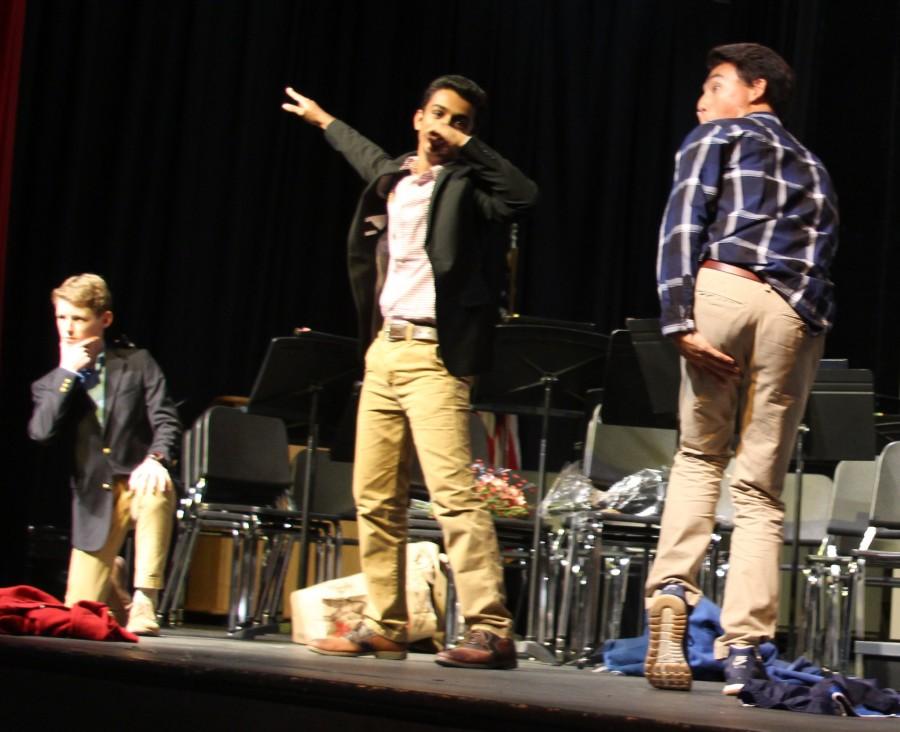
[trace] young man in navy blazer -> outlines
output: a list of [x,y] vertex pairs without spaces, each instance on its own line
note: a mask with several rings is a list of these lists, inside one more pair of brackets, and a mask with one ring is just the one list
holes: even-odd
[[72,500],[72,545],[65,602],[68,606],[83,600],[106,602],[112,569],[130,526],[135,528],[135,588],[126,627],[138,635],[159,635],[155,609],[159,590],[163,587],[165,566],[174,513],[175,495],[169,472],[181,432],[177,411],[167,393],[165,376],[147,350],[107,346],[103,336],[113,320],[111,296],[104,279],[92,273],[69,277],[52,294],[60,353],[58,366],[32,384],[33,413],[27,429],[31,438],[43,444],[60,443],[69,465]]

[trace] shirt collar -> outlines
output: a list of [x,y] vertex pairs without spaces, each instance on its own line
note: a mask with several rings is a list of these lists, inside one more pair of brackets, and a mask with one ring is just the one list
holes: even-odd
[[418,185],[423,185],[436,179],[440,172],[444,166],[440,165],[433,166],[428,170],[423,173],[416,175],[414,171],[415,166],[418,161],[418,156],[414,155],[409,155],[401,165],[401,170],[410,171],[411,174],[410,179]]
[[770,119],[774,121],[780,125],[781,122],[778,116],[774,112],[762,111],[757,112],[752,112],[746,115],[748,117],[765,117]]

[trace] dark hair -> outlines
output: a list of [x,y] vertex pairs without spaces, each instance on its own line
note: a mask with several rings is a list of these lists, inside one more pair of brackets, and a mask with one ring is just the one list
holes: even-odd
[[434,94],[441,89],[450,89],[471,104],[476,113],[480,113],[487,107],[487,94],[477,83],[461,75],[443,75],[430,82],[423,95],[420,108],[424,109]]
[[794,72],[784,59],[770,48],[754,43],[738,43],[718,46],[709,51],[707,58],[707,68],[711,69],[722,63],[730,63],[734,65],[739,77],[745,84],[750,85],[757,79],[763,79],[767,82],[766,90],[762,99],[770,105],[776,113],[781,114],[787,109],[792,95],[794,80]]

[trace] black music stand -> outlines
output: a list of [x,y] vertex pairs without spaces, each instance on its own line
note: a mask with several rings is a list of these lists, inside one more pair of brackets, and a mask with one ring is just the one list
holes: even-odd
[[677,428],[678,404],[681,372],[679,352],[671,340],[662,334],[659,318],[627,318],[626,323],[646,389],[652,413],[673,428]]
[[550,417],[584,418],[587,389],[601,385],[608,336],[589,330],[545,324],[515,324],[497,325],[494,349],[494,369],[477,380],[472,399],[474,408],[479,410],[541,417],[539,461],[532,534],[531,569],[529,574],[528,625],[525,641],[517,647],[519,654],[551,662],[556,662],[545,646],[542,629],[536,631],[539,557],[542,531],[539,508],[544,496],[546,477],[546,459]]
[[788,637],[789,655],[794,656],[796,644],[796,605],[799,568],[800,535],[803,476],[806,460],[833,462],[844,460],[873,460],[876,454],[876,437],[874,415],[874,389],[872,372],[867,369],[849,369],[846,360],[829,360],[823,359],[820,363],[810,394],[803,423],[798,430],[795,452],[795,473],[797,477],[792,544]]
[[661,333],[658,319],[626,319],[627,328],[614,331],[610,336],[602,400],[603,423],[626,426],[676,429],[680,378],[680,363],[675,346]]
[[300,588],[305,587],[308,573],[309,555],[308,539],[310,499],[315,485],[316,461],[320,428],[332,429],[344,411],[345,405],[361,372],[357,339],[312,331],[298,331],[294,337],[278,337],[272,339],[251,392],[247,408],[249,413],[278,417],[286,422],[290,436],[305,433],[307,452],[300,509],[302,513],[301,525]]

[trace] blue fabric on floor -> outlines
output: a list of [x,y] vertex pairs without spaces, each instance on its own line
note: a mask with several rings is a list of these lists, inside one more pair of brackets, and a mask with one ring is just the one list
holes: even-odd
[[[802,657],[792,662],[777,659],[777,650],[773,643],[764,643],[759,648],[769,680],[750,680],[738,696],[743,703],[760,707],[829,715],[856,716],[900,716],[900,693],[890,689],[879,689],[874,681],[838,675],[826,676],[821,669]],[[714,640],[722,634],[719,607],[704,597],[693,609],[688,624],[688,661],[695,680],[719,681],[723,679],[723,663],[713,657]],[[602,664],[607,672],[641,676],[648,645],[649,627],[641,637],[609,640],[605,642],[594,660]]]
[[770,709],[777,709],[829,715],[880,717],[900,715],[900,694],[891,689],[879,689],[873,680],[867,680],[835,674],[827,678],[819,676],[817,682],[804,685],[776,681],[750,680],[739,693],[739,698],[743,703]]
[[[688,625],[688,662],[695,680],[706,680],[717,681],[723,679],[723,663],[713,657],[714,640],[723,633],[720,623],[720,609],[716,604],[704,597],[693,609],[690,615]],[[644,635],[634,638],[617,639],[606,641],[601,648],[602,662],[607,671],[627,675],[643,676],[643,665],[648,646],[649,628],[645,628]],[[767,668],[777,657],[777,650],[773,643],[765,643],[759,649]]]

